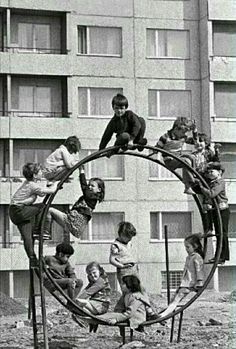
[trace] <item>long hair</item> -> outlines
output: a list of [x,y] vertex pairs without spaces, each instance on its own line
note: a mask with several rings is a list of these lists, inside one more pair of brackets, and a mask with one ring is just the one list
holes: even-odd
[[204,258],[204,254],[203,249],[199,236],[197,234],[193,234],[191,235],[186,237],[185,240],[187,242],[192,245],[195,251],[196,252],[203,258]]
[[98,197],[98,201],[101,202],[104,200],[105,194],[105,185],[104,181],[100,178],[96,177],[92,177],[94,178],[90,178],[89,182],[92,182],[93,181],[97,183],[99,188],[100,188],[101,191],[98,194],[97,192]]
[[140,281],[137,276],[133,275],[127,275],[123,277],[122,280],[125,284],[128,289],[133,293],[134,292],[142,292],[141,288]]

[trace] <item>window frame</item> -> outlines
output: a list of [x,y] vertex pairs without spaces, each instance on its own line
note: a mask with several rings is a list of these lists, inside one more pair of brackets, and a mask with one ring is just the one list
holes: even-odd
[[[117,93],[119,93],[123,94],[123,88],[109,87],[88,87],[78,86],[78,108],[79,110],[79,89],[83,89],[82,88],[86,89],[87,101],[87,106],[88,114],[80,114],[78,110],[78,118],[84,118],[103,119],[110,119],[112,118],[114,113],[112,115],[112,113],[108,115],[95,115],[91,114],[91,102],[90,104],[91,98],[91,89],[102,89],[113,90],[117,90]],[[119,90],[121,91],[118,91]]]
[[[214,111],[212,116],[211,117],[212,120],[218,122],[236,122],[236,115],[233,117],[228,117],[217,116],[216,109],[216,92],[217,88],[215,87],[222,85],[226,85],[227,87],[227,82],[221,83],[220,83],[216,81],[213,84],[213,109]],[[235,85],[235,94],[236,92],[236,83],[234,82],[231,84]]]
[[[114,238],[113,238],[109,240],[93,240],[93,235],[92,222],[92,218],[88,223],[88,238],[87,240],[81,239],[79,241],[80,244],[102,244],[111,244],[112,241],[114,241]],[[117,214],[121,214],[122,218],[122,221],[126,220],[125,219],[125,212],[123,211],[99,211],[101,212],[96,212],[96,214],[113,214],[111,213]]]
[[[19,52],[26,53],[28,52],[39,53],[50,53],[52,49],[50,46],[51,46],[51,24],[49,23],[44,23],[24,22],[18,22],[18,42],[17,47],[14,47],[15,50],[17,48],[18,53]],[[20,25],[31,25],[32,31],[31,30],[32,42],[32,46],[34,47],[21,47],[19,43],[19,37]],[[37,48],[37,27],[40,26],[46,26],[48,27],[49,35],[49,48]]]
[[[191,229],[193,225],[193,219],[194,211],[151,211],[149,212],[150,226],[150,242],[153,243],[159,243],[159,242],[163,243],[165,240],[164,233],[164,229],[162,229],[162,224],[163,218],[162,220],[162,215],[166,213],[186,213],[190,214],[191,224]],[[152,238],[151,235],[152,231],[151,230],[151,213],[155,213],[159,215],[159,234],[160,238]],[[183,242],[185,238],[181,238],[183,237],[179,238],[168,238],[168,241],[175,242]]]
[[[190,29],[177,29],[157,28],[146,28],[146,59],[157,59],[176,60],[190,60]],[[188,50],[188,56],[186,53],[186,57],[174,56],[158,56],[158,30],[159,32],[161,31],[165,32],[165,35],[172,31],[177,32],[186,32],[188,37],[187,36]],[[147,42],[148,44],[147,36],[148,30],[152,30],[155,31],[155,55],[153,56],[149,56],[147,53]],[[168,40],[166,37],[164,42],[165,48],[166,48],[168,44]]]
[[[224,173],[223,178],[226,183],[235,182],[236,182],[236,177],[231,177],[233,178],[227,177],[226,176]],[[224,148],[224,144],[232,144],[228,142],[221,142],[222,146],[222,148]],[[222,154],[221,155],[221,161],[223,164],[224,166],[224,160]],[[236,156],[236,143],[231,143],[235,145],[235,158]],[[224,154],[224,151],[221,152]],[[227,171],[227,168],[226,169]]]
[[[77,49],[77,55],[82,56],[101,57],[105,57],[122,58],[123,47],[122,32],[122,27],[120,26],[108,26],[90,25],[77,25],[77,38],[78,42]],[[107,29],[111,28],[111,29],[115,28],[120,29],[120,34],[121,32],[120,39],[120,46],[121,52],[120,54],[116,54],[108,53],[110,54],[102,53],[91,53],[89,52],[90,46],[90,34],[89,30],[91,27],[98,28],[102,28]],[[79,30],[82,28],[85,33],[85,41],[84,46],[85,44],[85,49],[86,53],[80,53],[79,50]]]
[[[171,174],[171,177],[161,177],[160,174],[160,170],[158,167],[158,177],[151,177],[150,174],[150,165],[149,168],[149,174],[148,181],[152,182],[161,181],[159,182],[165,181],[169,181],[174,182],[172,181],[177,181],[179,180],[178,177],[173,174],[169,171]],[[158,154],[152,154],[156,156],[157,156],[158,160],[163,161],[162,158],[162,154],[160,153],[156,153]],[[178,169],[181,170],[182,172],[182,169]],[[156,164],[157,166],[159,165],[157,164]],[[158,166],[161,167],[161,165]],[[164,166],[163,168],[165,168]],[[168,169],[166,170],[168,171]]]
[[[192,91],[190,90],[178,89],[180,90],[169,89],[171,90],[159,89],[155,89],[151,88],[153,89],[148,89],[148,93],[149,95],[149,91],[154,91],[156,92],[156,96],[157,104],[156,103],[157,115],[155,116],[150,116],[148,111],[148,115],[147,119],[152,120],[171,120],[171,121],[176,119],[176,116],[170,117],[165,117],[167,116],[162,117],[160,112],[161,106],[161,96],[160,94],[164,92],[187,92],[189,97],[188,96],[189,102],[189,110],[190,114],[188,117],[188,118],[192,118]],[[149,108],[149,97],[148,99],[148,110]]]
[[[167,275],[166,277],[167,272],[163,270],[161,270],[161,292],[167,292],[167,288],[165,288],[163,287],[164,279],[164,277],[167,285],[167,279],[166,281]],[[170,275],[169,273],[170,279],[170,285],[171,283],[171,277],[172,279],[175,273],[177,274],[178,272],[178,279],[180,276],[180,284],[183,276],[183,270],[171,270],[169,271]],[[173,288],[171,287],[170,286],[170,291],[175,291],[179,285],[175,285],[177,286]]]

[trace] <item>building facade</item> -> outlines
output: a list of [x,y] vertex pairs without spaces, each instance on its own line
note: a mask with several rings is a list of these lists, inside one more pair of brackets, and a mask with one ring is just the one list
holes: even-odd
[[[67,137],[76,134],[83,144],[80,159],[97,149],[102,133],[112,114],[111,99],[119,91],[128,97],[129,107],[146,120],[148,144],[154,145],[161,135],[167,131],[177,116],[186,116],[195,120],[199,130],[211,135],[212,141],[222,143],[222,161],[226,168],[225,176],[231,211],[231,218],[229,227],[231,260],[217,270],[211,286],[218,290],[230,290],[236,273],[236,259],[232,252],[236,242],[236,185],[235,181],[236,135],[235,123],[236,115],[236,2],[232,0],[82,0],[78,1],[48,0],[35,1],[23,0],[0,0],[0,264],[0,291],[15,297],[28,296],[28,262],[18,230],[9,220],[8,209],[11,196],[23,180],[21,170],[24,163],[34,161],[43,163],[44,159]],[[79,276],[85,280],[85,265],[92,260],[98,260],[107,270],[113,287],[116,287],[115,269],[109,263],[110,242],[115,239],[117,223],[122,220],[130,221],[136,226],[138,233],[134,241],[134,248],[137,255],[143,282],[149,292],[157,293],[166,289],[164,234],[164,225],[168,225],[171,280],[171,288],[178,286],[186,255],[182,239],[188,234],[201,231],[200,217],[192,198],[183,194],[183,185],[163,168],[145,160],[130,156],[114,156],[91,162],[86,167],[87,176],[100,176],[106,180],[106,197],[104,203],[98,205],[87,230],[80,241],[74,238],[75,255],[71,258]],[[66,210],[81,194],[76,173],[71,184],[66,184],[56,197],[54,203],[60,210]],[[53,254],[56,244],[62,240],[62,230],[54,224],[53,228],[52,241],[45,245],[45,254]]]

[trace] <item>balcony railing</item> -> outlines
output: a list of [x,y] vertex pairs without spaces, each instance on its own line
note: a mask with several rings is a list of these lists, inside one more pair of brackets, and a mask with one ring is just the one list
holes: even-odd
[[30,47],[8,46],[10,47],[6,46],[1,50],[5,52],[20,53],[27,53],[46,54],[67,54],[69,50],[65,50],[60,48],[46,48],[34,47]]
[[71,113],[55,112],[36,111],[35,111],[11,111],[9,114],[14,117],[35,117],[52,118],[69,118]]

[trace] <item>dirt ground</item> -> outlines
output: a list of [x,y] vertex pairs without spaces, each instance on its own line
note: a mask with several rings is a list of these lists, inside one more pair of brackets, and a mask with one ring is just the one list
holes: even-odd
[[[236,349],[236,310],[235,293],[217,293],[210,291],[205,291],[201,297],[186,310],[184,314],[181,339],[180,343],[176,343],[178,320],[176,324],[173,343],[169,343],[170,331],[170,321],[164,326],[156,324],[146,328],[146,334],[134,333],[133,342],[129,342],[129,332],[127,329],[127,335],[126,344],[122,346],[122,341],[117,327],[100,326],[96,334],[89,334],[88,329],[79,327],[71,318],[71,314],[52,298],[47,298],[47,312],[49,344],[49,349],[71,349],[75,348],[84,349],[110,349],[122,347],[123,349],[128,348],[145,348],[152,349],[156,348],[197,349]],[[27,321],[27,312],[22,314],[2,316],[0,318],[0,348],[13,349],[19,348],[24,349],[34,348],[33,343],[33,332],[29,321]],[[166,301],[164,297],[156,296],[151,296],[152,300],[155,305],[164,306]],[[27,300],[20,300],[21,305],[26,306]],[[218,324],[212,325],[210,319],[217,320]]]

